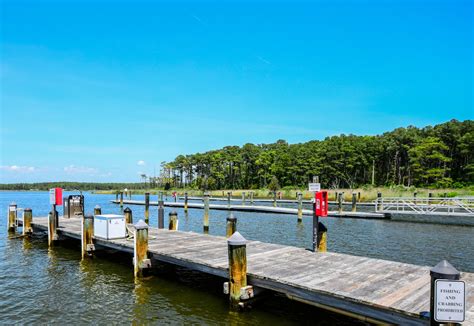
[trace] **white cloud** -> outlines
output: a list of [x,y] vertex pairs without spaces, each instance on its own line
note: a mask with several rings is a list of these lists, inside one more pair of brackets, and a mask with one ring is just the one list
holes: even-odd
[[142,160],[139,160],[137,163],[137,165],[141,166],[145,166],[146,164],[146,162]]
[[99,172],[98,169],[90,167],[78,166],[73,165],[69,165],[69,166],[64,167],[64,172],[66,172],[68,174],[82,174],[95,175]]
[[10,172],[25,173],[29,173],[34,172],[38,169],[37,168],[30,166],[22,166],[13,165],[9,166],[0,166],[0,170],[8,171]]

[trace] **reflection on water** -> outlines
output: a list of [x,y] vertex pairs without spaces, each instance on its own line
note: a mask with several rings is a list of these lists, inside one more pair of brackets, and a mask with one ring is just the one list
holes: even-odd
[[[96,253],[96,257],[88,257],[82,260],[78,241],[63,242],[60,246],[48,247],[45,235],[35,234],[29,238],[13,237],[9,240],[6,230],[6,210],[9,202],[16,201],[20,207],[32,207],[34,216],[45,216],[49,210],[48,192],[2,192],[0,199],[0,323],[40,323],[63,324],[93,323],[97,324],[126,323],[142,324],[151,322],[240,325],[247,324],[353,324],[353,321],[275,296],[262,301],[249,313],[240,314],[229,311],[227,298],[221,293],[223,280],[198,273],[164,265],[157,268],[149,278],[134,280],[130,255],[119,254],[112,251]],[[433,265],[442,259],[447,259],[460,270],[474,272],[472,233],[473,228],[466,227],[367,220],[326,218],[322,220],[328,228],[328,250],[345,253],[400,261],[424,265]],[[277,243],[309,248],[311,244],[311,217],[304,217],[302,223],[298,223],[296,215],[281,215],[235,212],[238,230],[248,239]],[[178,212],[180,230],[202,233],[203,210],[190,209],[187,215],[183,209],[165,208],[165,225],[168,225],[168,214],[172,209]],[[94,206],[100,204],[103,213],[120,213],[120,206],[107,202],[116,196],[85,194],[86,213],[92,213]],[[227,211],[216,211],[210,210],[210,235],[225,235]],[[144,206],[131,206],[134,221],[144,217]],[[150,222],[153,227],[157,225],[158,207],[150,207]],[[132,199],[143,199],[142,195]]]

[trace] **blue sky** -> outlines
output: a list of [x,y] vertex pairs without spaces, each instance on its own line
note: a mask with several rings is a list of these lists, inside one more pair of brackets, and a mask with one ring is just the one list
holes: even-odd
[[1,56],[0,77],[1,133],[0,182],[71,181],[139,181],[139,173],[153,174],[161,162],[173,160],[176,156],[247,143],[267,143],[282,139],[295,143],[343,133],[374,134],[409,125],[423,126],[453,119],[474,119],[473,98],[473,1],[313,1],[295,2],[273,1],[173,2],[143,1],[1,1]]

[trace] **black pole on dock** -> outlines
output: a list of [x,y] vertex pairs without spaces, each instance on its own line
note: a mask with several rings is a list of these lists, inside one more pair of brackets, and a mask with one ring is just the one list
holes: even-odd
[[382,200],[382,194],[383,193],[379,192],[377,194],[377,200],[376,211],[378,211],[382,210],[383,205]]
[[230,237],[236,232],[237,228],[237,220],[231,212],[230,215],[226,220],[226,237],[228,238]]
[[32,233],[33,231],[31,224],[32,224],[32,209],[30,208],[25,208],[23,211],[23,229],[22,233],[24,236]]
[[342,206],[343,201],[343,197],[344,193],[342,192],[341,191],[338,195],[338,210],[339,214],[341,214],[343,210],[343,204]]
[[209,192],[205,192],[204,195],[204,206],[203,225],[203,229],[204,233],[208,233],[209,229],[209,196],[210,196]]
[[357,195],[354,191],[352,194],[352,206],[351,210],[352,212],[356,212]]
[[124,195],[123,197],[124,194],[122,190],[120,193],[120,206],[122,209],[123,205],[123,199]]
[[124,209],[125,223],[128,224],[134,223],[133,222],[132,210],[128,207],[127,207]]
[[175,211],[169,213],[169,230],[175,231],[178,230],[178,213]]
[[435,320],[435,286],[436,280],[440,279],[449,280],[460,280],[460,272],[455,268],[446,260],[443,260],[440,262],[430,270],[431,283],[430,294],[430,325],[440,325],[445,323],[440,323]]
[[159,229],[163,229],[164,227],[164,208],[163,197],[163,193],[164,192],[160,191],[158,197],[159,208],[158,209],[158,227]]
[[230,208],[231,202],[231,192],[227,192],[227,196],[228,208]]
[[95,250],[94,243],[93,245],[94,223],[94,217],[91,215],[84,215],[82,219],[81,236],[81,255],[83,260],[85,256],[91,256],[93,251]]
[[16,227],[15,226],[15,222],[17,218],[17,204],[14,202],[13,202],[9,205],[8,210],[8,217],[7,228],[8,232],[15,232]]
[[149,224],[149,215],[150,197],[150,193],[148,192],[146,193],[145,194],[145,213],[144,217],[145,219],[145,223]]
[[188,211],[188,194],[186,191],[184,194],[184,212],[187,213]]

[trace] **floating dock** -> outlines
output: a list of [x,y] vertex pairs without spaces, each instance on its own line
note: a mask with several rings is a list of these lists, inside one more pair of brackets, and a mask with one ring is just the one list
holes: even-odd
[[[245,202],[252,202],[259,203],[257,202],[266,203],[273,203],[274,201],[273,199],[257,198],[249,199],[251,198],[246,198]],[[284,203],[295,204],[299,203],[297,199],[277,199],[276,202],[279,203]],[[374,208],[375,206],[374,202],[357,202],[357,207],[370,207]],[[229,200],[225,197],[210,197],[210,201],[223,201],[227,202]],[[194,196],[194,197],[189,196],[187,200],[202,201],[204,197],[198,197]],[[242,202],[242,199],[235,198],[231,198],[230,201],[233,202]],[[302,200],[302,204],[312,204],[312,200]],[[328,201],[328,205],[336,205],[339,203],[336,201]],[[345,202],[341,202],[343,206],[350,206],[353,204],[350,202]],[[186,197],[181,196],[177,198],[180,200],[184,200]]]
[[[250,205],[224,205],[210,204],[209,209],[220,210],[240,211],[249,212],[272,213],[297,215],[298,209],[294,208]],[[383,213],[343,211],[340,213],[337,211],[329,211],[327,216],[336,217],[356,218],[373,219],[385,219],[389,218],[389,215]],[[123,199],[123,205],[145,205],[145,201],[135,200],[127,200]],[[184,207],[184,202],[164,202],[162,206],[169,207]],[[188,208],[203,209],[205,204],[188,202]],[[303,215],[312,216],[313,211],[311,210],[302,209]],[[150,201],[150,206],[158,206],[158,201]],[[111,202],[115,204],[120,204],[120,200],[112,200]]]
[[[429,267],[329,252],[311,252],[302,248],[252,241],[247,242],[247,272],[248,284],[258,288],[279,292],[292,299],[371,322],[412,325],[427,325],[430,321],[419,313],[430,311],[430,271]],[[149,227],[148,254],[152,261],[164,262],[228,279],[228,243],[225,237],[186,232],[164,230]],[[461,273],[461,278],[466,284],[466,320],[462,325],[474,325],[474,273]],[[60,217],[57,232],[60,238],[81,239],[81,218],[67,219]],[[104,240],[94,238],[95,247],[108,248],[132,254],[134,253],[134,242],[128,239]],[[48,219],[44,217],[33,219],[32,225],[35,231],[48,231]]]

